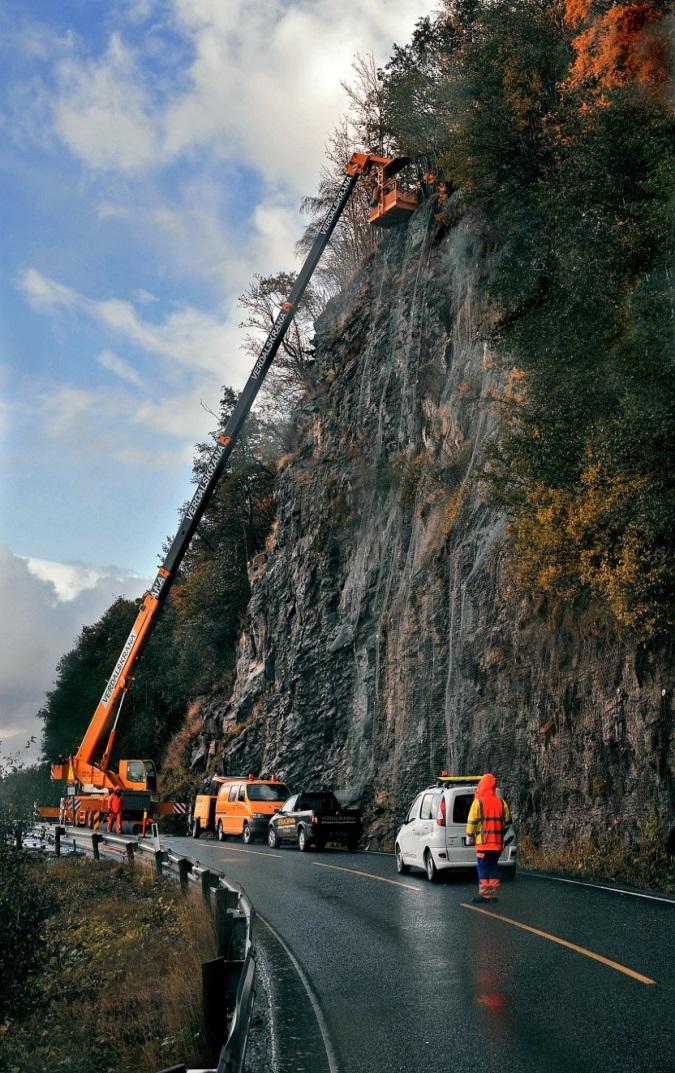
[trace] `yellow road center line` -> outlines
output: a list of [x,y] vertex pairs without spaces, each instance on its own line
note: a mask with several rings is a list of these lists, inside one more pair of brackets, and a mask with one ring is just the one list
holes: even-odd
[[383,882],[420,893],[421,888],[388,878],[357,870],[318,862],[312,862],[315,866],[339,871]]
[[646,985],[653,985],[656,981],[590,950],[548,933],[502,915],[465,903],[461,903],[462,907],[515,926],[597,961],[626,975]]

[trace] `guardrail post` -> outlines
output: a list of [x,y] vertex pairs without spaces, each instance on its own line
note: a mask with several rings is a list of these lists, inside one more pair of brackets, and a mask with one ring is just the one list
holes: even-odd
[[243,958],[246,943],[247,925],[245,914],[241,911],[237,909],[232,915],[232,929],[230,942],[231,944],[230,952],[236,956]]
[[189,880],[188,877],[191,870],[191,862],[184,858],[180,858],[177,863],[180,886],[183,893],[187,892],[189,884]]
[[162,850],[154,850],[154,871],[157,876],[162,876],[164,854]]
[[202,990],[204,1023],[208,1057],[209,1061],[217,1062],[219,1050],[227,1038],[227,1017],[225,1007],[225,991],[226,963],[223,957],[218,958],[202,963]]
[[100,860],[100,850],[99,848],[100,844],[103,840],[103,836],[96,832],[93,832],[91,836],[92,846],[93,855],[96,860]]
[[220,886],[213,891],[214,907],[214,919],[216,942],[216,950],[219,956],[226,956],[229,952],[234,923],[233,914],[228,910],[235,909],[238,903],[238,896],[236,892]]
[[58,824],[55,828],[55,854],[57,857],[61,855],[61,836],[65,833],[65,829]]
[[211,881],[213,874],[208,870],[202,871],[200,876],[202,893],[204,899],[207,903],[210,910],[211,906],[211,892],[213,888]]
[[126,845],[126,853],[129,865],[134,865],[134,843],[129,841]]

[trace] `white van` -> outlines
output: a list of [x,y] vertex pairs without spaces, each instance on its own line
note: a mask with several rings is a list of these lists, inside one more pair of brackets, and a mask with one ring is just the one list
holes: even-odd
[[[449,869],[475,868],[476,852],[475,847],[466,845],[466,825],[469,812],[480,776],[441,776],[437,784],[428,787],[416,796],[396,836],[395,849],[397,871],[404,874],[412,867],[424,869],[430,882],[436,880],[440,872]],[[512,824],[505,832],[504,849],[498,860],[503,879],[511,879],[515,877],[517,849],[514,828]],[[503,796],[498,788],[497,796]]]

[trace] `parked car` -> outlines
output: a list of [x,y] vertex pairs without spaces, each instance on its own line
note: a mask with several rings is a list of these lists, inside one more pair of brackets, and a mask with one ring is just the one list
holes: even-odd
[[358,810],[344,809],[332,792],[309,790],[293,796],[286,802],[281,810],[268,821],[268,844],[273,848],[288,842],[296,843],[303,852],[313,846],[321,850],[329,843],[341,843],[354,852],[363,833],[362,815]]
[[[475,867],[475,847],[467,846],[466,823],[479,777],[442,777],[437,784],[426,788],[415,797],[396,836],[395,847],[396,866],[399,873],[406,873],[411,867],[423,869],[430,881],[434,881],[440,872]],[[501,874],[507,880],[515,877],[517,852],[515,830],[512,824],[505,833],[504,850],[499,859]]]
[[216,776],[211,780],[220,784],[217,795],[201,794],[196,798],[191,820],[193,837],[198,838],[205,831],[214,831],[221,842],[228,836],[239,836],[247,845],[257,837],[266,838],[269,817],[281,807],[290,794],[288,787],[275,778],[261,779],[250,776]]

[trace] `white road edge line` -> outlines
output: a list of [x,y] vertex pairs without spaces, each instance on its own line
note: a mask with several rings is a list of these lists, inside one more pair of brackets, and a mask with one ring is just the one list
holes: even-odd
[[549,880],[558,882],[584,886],[592,889],[608,891],[612,893],[641,898],[661,902],[675,906],[675,900],[653,895],[630,891],[619,888],[605,886],[595,883],[573,880],[555,876],[548,874],[539,874],[529,871],[523,869],[521,874],[529,878]]
[[310,983],[296,958],[286,943],[276,930],[260,913],[256,911],[256,919],[262,922],[264,926],[268,929],[283,948],[293,965],[304,987],[315,1014],[326,1053],[330,1073],[339,1073],[337,1061],[328,1033],[326,1022]]

